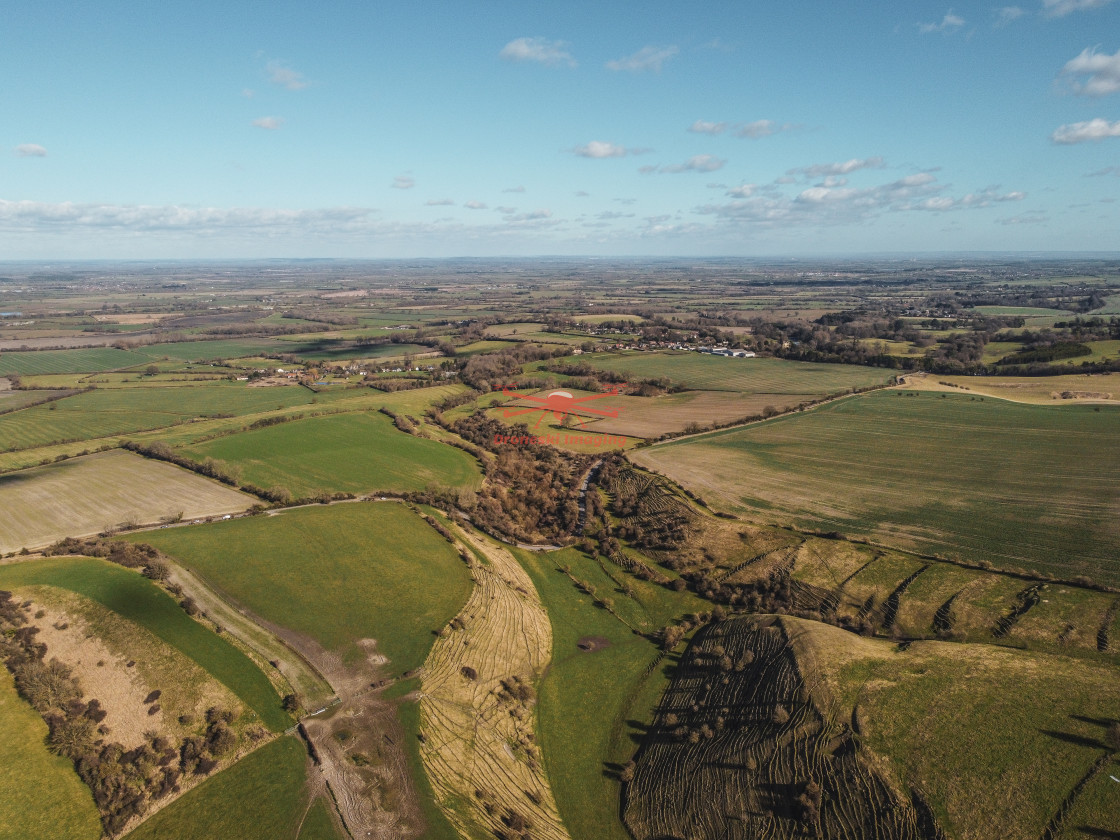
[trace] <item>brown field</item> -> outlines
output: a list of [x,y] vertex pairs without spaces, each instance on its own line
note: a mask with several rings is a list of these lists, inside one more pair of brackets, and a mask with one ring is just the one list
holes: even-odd
[[166,312],[161,313],[131,313],[94,315],[93,317],[100,322],[122,324],[130,325],[154,323],[170,317],[181,315],[183,313]]
[[141,524],[182,513],[186,519],[244,511],[258,500],[250,496],[167,463],[149,460],[123,451],[114,450],[0,476],[0,547],[0,553],[45,546],[67,536],[88,536],[125,522]]
[[[506,836],[502,818],[516,812],[532,824],[532,838],[567,840],[568,835],[562,823],[538,752],[534,731],[536,697],[516,699],[503,691],[503,681],[516,677],[533,686],[551,661],[552,637],[550,621],[529,576],[508,551],[476,535],[456,528],[476,581],[471,597],[445,634],[437,639],[425,663],[421,689],[421,756],[439,803],[463,837]],[[474,551],[487,558],[485,564],[477,561]]]
[[[1092,374],[1076,374],[1041,377],[946,376],[919,373],[906,375],[904,387],[910,390],[939,391],[961,394],[968,393],[993,397],[1021,403],[1054,405],[1078,402],[1095,403],[1120,402],[1120,373]],[[944,382],[953,383],[947,386]]]

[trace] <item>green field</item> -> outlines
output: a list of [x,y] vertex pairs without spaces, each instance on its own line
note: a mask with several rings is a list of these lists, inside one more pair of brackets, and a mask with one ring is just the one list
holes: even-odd
[[0,587],[9,588],[33,585],[48,585],[72,591],[96,601],[150,631],[191,659],[221,682],[257,713],[272,730],[282,730],[291,725],[291,718],[280,708],[280,698],[266,677],[248,657],[231,644],[189,617],[169,595],[135,571],[94,558],[46,558],[39,560],[0,566]]
[[[207,780],[150,818],[125,837],[130,840],[294,840],[307,807],[305,788],[306,750],[296,737],[280,737]],[[329,834],[319,833],[308,837],[331,838]]]
[[1120,537],[1120,518],[1115,515],[1120,499],[1120,410],[1110,406],[1036,406],[960,395],[890,391],[858,397],[749,427],[658,446],[635,453],[634,460],[670,476],[715,503],[767,521],[867,535],[884,542],[964,559],[1049,572],[1066,579],[1083,574],[1100,583],[1120,584],[1120,560],[1114,551]]
[[87,536],[124,523],[142,524],[179,516],[190,518],[243,511],[259,500],[230,487],[167,463],[146,459],[121,450],[112,450],[0,476],[0,508],[5,514],[0,520],[0,553],[44,546],[68,536]]
[[55,837],[71,840],[97,840],[102,836],[99,816],[89,791],[74,771],[69,759],[50,754],[45,744],[48,728],[37,712],[17,695],[11,675],[5,668],[0,668],[0,792],[0,840]]
[[847,365],[806,363],[769,358],[728,358],[689,352],[636,352],[632,353],[583,355],[577,362],[586,362],[599,369],[625,373],[637,379],[654,379],[667,378],[692,390],[728,391],[771,394],[829,394],[884,384],[894,376],[894,372],[886,369]]
[[420,490],[433,483],[454,487],[477,487],[481,479],[475,460],[463,451],[398,431],[389,417],[375,412],[325,416],[297,421],[220,438],[185,448],[183,452],[198,461],[210,456],[242,467],[244,480],[261,487],[286,486],[297,499],[326,491],[367,492],[376,490],[401,492]]
[[[616,569],[616,577],[626,577],[642,600],[634,602],[617,592],[607,576],[588,558],[573,550],[547,554],[513,550],[531,577],[552,622],[553,640],[552,662],[539,687],[538,733],[550,782],[560,813],[573,840],[628,840],[629,836],[618,818],[619,785],[603,776],[609,765],[623,765],[635,753],[642,726],[650,719],[668,679],[661,667],[647,677],[645,672],[659,650],[605,610],[594,605],[591,597],[575,588],[571,580],[556,568],[557,563],[569,564],[574,575],[596,586],[598,596],[612,598],[619,613],[632,622],[642,614],[649,629],[668,622],[669,616],[700,608],[700,601],[687,593],[678,594],[641,582]],[[593,652],[582,651],[576,643],[586,635],[606,640],[609,645]]]
[[335,828],[326,800],[322,796],[312,804],[306,814],[298,836],[298,840],[339,840],[339,835]]
[[121,350],[110,347],[57,350],[0,352],[0,375],[17,374],[21,375],[42,374],[85,373],[119,369],[151,362],[151,357],[140,352]]
[[249,388],[244,383],[225,382],[199,384],[188,389],[169,387],[98,389],[53,402],[0,416],[0,449],[23,449],[72,440],[86,440],[169,426],[199,417],[222,415],[239,415],[285,407],[310,404],[317,395],[303,387]]
[[1075,314],[1068,310],[1039,307],[1028,307],[992,305],[990,306],[976,306],[972,310],[983,315],[998,316],[1064,316],[1071,317]]
[[137,535],[136,540],[150,542],[265,619],[310,636],[327,649],[353,659],[363,654],[357,640],[375,638],[378,650],[389,657],[394,673],[421,666],[434,639],[432,632],[447,623],[464,603],[471,587],[468,571],[449,544],[403,504],[387,503],[350,503],[298,509],[283,513]]

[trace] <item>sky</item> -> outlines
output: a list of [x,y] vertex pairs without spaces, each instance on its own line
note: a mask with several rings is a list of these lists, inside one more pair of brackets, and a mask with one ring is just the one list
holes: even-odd
[[1120,0],[1032,0],[1019,4],[871,0],[599,3],[480,0],[473,2],[181,2],[16,2],[7,6],[0,32],[0,259],[531,256],[752,256],[985,251],[1118,251],[1120,241]]

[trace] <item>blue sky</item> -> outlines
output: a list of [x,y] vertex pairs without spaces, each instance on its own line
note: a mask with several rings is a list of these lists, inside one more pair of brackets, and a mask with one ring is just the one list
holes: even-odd
[[42,2],[9,6],[0,41],[0,258],[405,257],[476,255],[774,255],[995,250],[1118,250],[1120,235],[1120,0],[1034,0],[1022,5],[915,2],[546,3],[529,1],[468,3],[274,2]]

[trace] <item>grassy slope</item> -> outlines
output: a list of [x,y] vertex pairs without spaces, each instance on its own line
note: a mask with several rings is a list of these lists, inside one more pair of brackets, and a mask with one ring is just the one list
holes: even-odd
[[[1115,673],[1106,666],[1049,654],[939,642],[918,642],[902,653],[890,642],[858,639],[835,628],[792,621],[800,649],[812,648],[812,672],[822,670],[829,675],[842,712],[857,703],[865,743],[880,755],[888,756],[898,779],[922,789],[951,838],[1037,838],[1067,793],[1104,750],[1102,723],[1117,716],[1116,693],[1101,689],[1115,682]],[[1113,830],[1120,828],[1114,804],[1088,798],[1083,804],[1082,818],[1092,825]]]
[[432,644],[432,632],[453,617],[469,593],[469,574],[451,547],[404,505],[388,502],[346,504],[298,509],[283,513],[137,535],[136,540],[153,543],[261,617],[315,638],[325,648],[351,656],[360,654],[353,642],[363,638],[376,638],[379,651],[389,657],[395,672],[420,666]]
[[475,460],[460,450],[400,432],[387,416],[377,413],[356,413],[312,418],[217,439],[186,448],[184,453],[199,460],[210,457],[242,465],[244,480],[262,487],[285,485],[297,498],[325,491],[367,492],[374,490],[406,491],[423,489],[429,482],[455,487],[477,487],[481,479]]
[[867,534],[908,547],[1052,572],[1067,577],[1083,574],[1101,582],[1120,583],[1120,565],[1114,550],[1120,535],[1120,522],[1111,513],[1120,501],[1120,485],[1114,480],[1120,465],[1120,410],[1082,406],[1043,407],[949,395],[944,398],[893,391],[855,398],[763,424],[669,444],[638,453],[634,460],[666,473],[713,501],[757,515],[793,519],[798,525]]
[[[634,633],[606,611],[593,605],[591,597],[577,590],[567,576],[557,570],[556,563],[570,564],[573,575],[595,584],[600,597],[613,597],[618,611],[630,620],[637,618],[637,608],[596,578],[594,564],[574,550],[545,554],[513,550],[528,571],[549,614],[553,630],[553,656],[551,665],[539,688],[539,736],[549,778],[561,814],[573,840],[626,840],[629,836],[618,819],[618,783],[603,777],[607,763],[623,764],[637,748],[638,730],[629,724],[629,720],[648,721],[668,680],[661,667],[646,678],[645,670],[657,654],[658,648]],[[673,598],[679,598],[679,612],[696,608],[690,596],[665,595],[668,602],[653,599],[653,592],[638,592],[648,598],[649,610],[641,609],[650,625],[674,612]],[[609,646],[594,652],[582,652],[576,644],[584,636],[599,636],[609,641]],[[636,588],[642,582],[631,580]]]
[[280,699],[265,676],[250,659],[229,643],[190,618],[167,594],[136,572],[93,558],[49,558],[30,562],[0,566],[0,586],[9,587],[44,584],[74,591],[98,602],[151,631],[204,668],[253,708],[272,730],[281,730],[291,725],[291,719],[280,707]]
[[164,516],[182,514],[187,518],[242,511],[256,502],[256,498],[172,465],[150,460],[122,451],[110,451],[0,476],[0,509],[8,514],[0,520],[0,553],[46,545],[63,537],[96,533],[125,521],[154,522]]
[[259,749],[232,766],[216,775],[158,813],[127,835],[128,840],[274,840],[295,840],[297,828],[305,810],[304,792],[306,753],[302,744],[294,737],[281,737]]
[[59,837],[68,840],[96,840],[101,837],[100,821],[90,793],[74,771],[70,760],[49,754],[44,744],[48,728],[38,714],[17,695],[11,676],[6,669],[0,667],[0,792],[0,840],[25,840],[30,837]]

